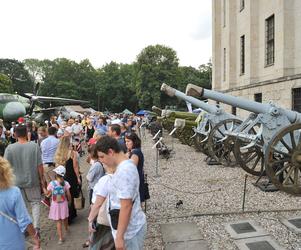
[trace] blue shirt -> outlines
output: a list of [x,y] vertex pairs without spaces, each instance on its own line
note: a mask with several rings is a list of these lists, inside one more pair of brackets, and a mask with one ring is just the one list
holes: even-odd
[[54,136],[50,135],[52,136],[49,136],[41,142],[42,160],[44,164],[47,163],[53,163],[54,161],[54,156],[59,143],[59,139],[58,139]]
[[101,135],[105,135],[107,132],[107,126],[103,124],[97,124],[96,127],[97,132]]
[[97,161],[91,165],[91,166],[87,174],[86,178],[88,181],[88,183],[89,189],[93,189],[95,185],[101,177],[105,175],[104,169],[101,163]]
[[0,214],[0,250],[25,250],[25,241],[23,233],[24,233],[28,225],[32,223],[31,219],[28,213],[26,208],[19,188],[17,187],[11,187],[11,188],[0,190],[0,211],[1,211],[16,220],[18,224],[16,224]]

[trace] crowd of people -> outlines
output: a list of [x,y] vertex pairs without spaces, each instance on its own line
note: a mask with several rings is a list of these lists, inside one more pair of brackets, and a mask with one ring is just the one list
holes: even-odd
[[[144,157],[141,147],[141,140],[136,131],[142,122],[139,117],[115,114],[106,117],[97,115],[73,118],[66,120],[60,113],[58,117],[53,116],[44,125],[38,127],[36,123],[21,118],[16,122],[11,123],[11,129],[6,129],[0,120],[0,134],[3,147],[0,156],[0,228],[7,228],[0,238],[0,249],[25,249],[25,236],[30,237],[36,249],[40,248],[41,231],[40,218],[41,203],[49,207],[49,219],[56,222],[58,244],[63,244],[70,225],[77,216],[77,208],[75,202],[82,194],[82,187],[83,177],[88,181],[88,199],[90,206],[88,220],[87,241],[83,243],[83,247],[90,247],[90,249],[142,249],[146,232],[146,218],[142,208],[145,200],[149,198],[148,190],[144,175]],[[87,161],[90,165],[87,175],[83,176],[80,170],[79,158],[84,155],[87,150]],[[31,209],[31,217],[26,209]]]

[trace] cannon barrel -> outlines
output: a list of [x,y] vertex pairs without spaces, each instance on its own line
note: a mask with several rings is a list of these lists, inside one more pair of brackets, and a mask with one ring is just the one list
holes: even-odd
[[[278,110],[274,105],[268,104],[259,103],[254,101],[244,99],[244,98],[232,96],[227,94],[221,93],[217,91],[211,90],[206,89],[196,85],[190,84],[188,84],[186,88],[186,94],[189,96],[201,97],[206,98],[224,103],[236,107],[252,112],[257,113],[271,113],[277,115],[279,111]],[[285,110],[285,114],[291,123],[295,122],[297,119],[299,115],[296,111]]]
[[195,98],[191,96],[185,95],[184,93],[177,90],[164,83],[161,86],[161,91],[165,92],[168,95],[172,97],[175,96],[190,103],[195,106],[200,108],[212,114],[216,114],[220,113],[220,108],[217,108],[216,106],[208,104]]
[[162,112],[162,109],[158,107],[154,106],[152,106],[152,111],[156,113],[156,114],[160,116]]
[[178,118],[188,120],[195,121],[198,116],[197,114],[187,112],[175,111],[171,111],[167,110],[166,114],[165,114],[167,118],[175,119]]

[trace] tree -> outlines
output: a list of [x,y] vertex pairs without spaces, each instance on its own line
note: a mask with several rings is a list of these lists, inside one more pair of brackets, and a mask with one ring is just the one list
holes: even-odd
[[42,83],[44,79],[45,75],[44,65],[43,61],[41,61],[37,59],[25,59],[23,62],[25,66],[25,68],[28,72],[33,82],[37,83],[38,82]]
[[119,64],[115,62],[111,62],[98,70],[98,78],[97,87],[98,105],[101,110],[109,109],[111,111],[116,112],[120,112],[126,108],[134,110],[138,109],[137,108],[137,99],[135,95],[135,89],[136,83],[135,81],[136,77],[136,73],[133,65],[123,64]]
[[28,72],[25,68],[23,63],[18,61],[14,59],[0,59],[0,73],[4,74],[9,77],[9,78],[12,82],[13,91],[16,92],[20,93],[31,92],[33,91],[33,82]]
[[199,66],[199,70],[201,75],[202,82],[202,86],[205,88],[211,89],[212,87],[212,66],[211,59],[207,64],[203,64]]
[[13,89],[12,82],[9,78],[9,77],[4,74],[1,74],[0,72],[0,86],[1,92],[8,93],[13,93]]
[[96,71],[88,59],[86,59],[75,65],[76,72],[73,76],[73,80],[76,85],[78,96],[77,98],[90,101],[90,105],[96,107],[97,101],[97,96],[95,95],[97,82]]
[[150,109],[154,105],[160,106],[164,106],[172,101],[164,94],[160,92],[160,87],[163,82],[165,82],[171,85],[174,85],[176,80],[178,65],[178,59],[175,51],[168,47],[161,45],[156,45],[154,46],[149,46],[143,49],[137,57],[137,63],[136,63],[138,71],[139,83],[137,86],[136,93],[138,97],[139,101],[139,108]]

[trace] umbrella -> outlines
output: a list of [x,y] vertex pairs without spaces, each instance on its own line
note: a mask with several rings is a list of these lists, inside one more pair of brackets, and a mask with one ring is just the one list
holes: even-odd
[[136,113],[138,115],[146,115],[147,113],[147,111],[145,110],[141,110]]
[[128,114],[129,115],[133,114],[130,110],[126,109],[121,112],[124,114]]

